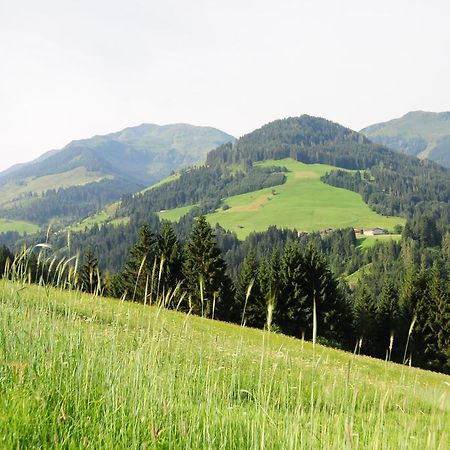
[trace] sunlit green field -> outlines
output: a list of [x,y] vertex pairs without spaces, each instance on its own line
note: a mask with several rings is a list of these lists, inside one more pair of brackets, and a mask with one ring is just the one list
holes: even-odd
[[170,221],[174,222],[177,221],[186,214],[193,208],[193,205],[188,205],[190,206],[187,206],[176,208],[169,210],[159,211],[158,215],[161,219]]
[[30,178],[19,184],[13,182],[0,186],[0,206],[7,208],[15,208],[14,200],[20,198],[21,195],[29,192],[33,192],[40,195],[49,189],[53,189],[64,188],[72,186],[80,186],[102,180],[109,177],[96,172],[91,172],[82,166],[66,172],[56,174],[43,176],[35,178]]
[[0,219],[0,233],[11,231],[15,231],[21,234],[25,233],[30,234],[37,232],[40,228],[38,226],[29,222],[12,220],[6,219]]
[[392,240],[398,243],[401,239],[401,234],[390,234],[388,235],[363,236],[358,237],[358,246],[362,249],[366,249],[371,248],[378,243],[386,243]]
[[75,232],[83,231],[92,227],[106,224],[119,225],[123,225],[129,223],[129,217],[124,217],[114,218],[115,213],[120,205],[120,202],[116,202],[111,204],[99,213],[93,215],[88,217],[80,222],[69,227],[70,231]]
[[53,289],[0,281],[0,448],[9,448],[226,449],[447,449],[450,438],[450,377],[342,352],[275,334],[249,329],[160,309]]
[[[264,189],[227,198],[223,202],[231,207],[225,211],[221,210],[207,216],[209,222],[213,225],[218,223],[225,228],[235,232],[239,238],[244,238],[253,231],[265,231],[271,224],[279,227],[294,228],[300,231],[315,231],[328,228],[335,228],[354,227],[363,228],[380,227],[392,230],[395,225],[404,223],[404,219],[396,217],[388,217],[382,216],[371,210],[358,193],[343,189],[334,187],[322,182],[319,177],[336,168],[321,164],[306,164],[290,159],[265,161],[261,166],[284,166],[289,170],[286,183],[277,187]],[[176,221],[192,208],[188,206],[159,213],[160,217]]]
[[368,263],[356,271],[352,273],[345,277],[345,279],[348,285],[353,288],[354,287],[358,285],[364,275],[370,274],[372,265],[372,263]]

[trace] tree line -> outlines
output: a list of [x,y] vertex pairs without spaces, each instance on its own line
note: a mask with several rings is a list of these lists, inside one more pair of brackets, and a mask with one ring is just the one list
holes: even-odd
[[[326,344],[381,358],[446,372],[450,372],[450,231],[439,237],[439,241],[429,241],[430,230],[413,223],[406,225],[402,242],[377,245],[365,253],[357,249],[353,230],[340,230],[334,237],[314,234],[299,237],[295,231],[271,229],[264,233],[255,233],[251,239],[235,245],[231,236],[219,228],[210,226],[203,215],[194,220],[185,241],[180,240],[171,224],[164,222],[157,232],[148,223],[140,227],[137,239],[118,273],[102,273],[97,259],[89,248],[85,255],[75,285],[86,292],[94,292],[147,304],[159,303],[166,307],[243,325],[268,329],[301,338],[311,339],[313,331],[313,314],[316,313],[318,340]],[[47,280],[55,280],[55,275],[38,269],[37,256],[29,265],[36,282],[44,273]],[[358,282],[351,288],[345,281],[345,275],[356,267],[370,269],[361,271]],[[0,251],[0,269],[5,268],[5,260],[14,256],[4,246]],[[333,263],[333,259],[340,259],[343,265]]]
[[220,206],[224,198],[282,184],[286,181],[286,168],[280,167],[255,167],[250,165],[232,168],[221,166],[207,166],[193,167],[181,172],[179,178],[139,194],[123,196],[118,215],[125,216],[133,216],[146,213],[150,211],[154,212],[189,205],[198,205],[203,213],[213,211]]

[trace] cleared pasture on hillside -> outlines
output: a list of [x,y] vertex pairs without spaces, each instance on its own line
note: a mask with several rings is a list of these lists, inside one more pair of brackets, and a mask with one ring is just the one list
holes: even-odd
[[39,226],[29,222],[14,220],[4,219],[0,219],[0,233],[11,231],[15,231],[21,234],[26,234],[24,233],[31,234],[36,232],[39,230]]
[[100,181],[106,178],[113,178],[110,176],[106,176],[97,172],[91,172],[83,167],[79,167],[72,170],[65,172],[33,178],[31,177],[20,183],[10,182],[4,185],[0,186],[0,206],[4,208],[15,208],[14,200],[20,199],[24,195],[31,192],[35,194],[40,195],[50,189],[54,189],[65,188],[73,186],[80,186]]
[[[263,231],[272,225],[310,232],[328,228],[340,228],[349,227],[364,228],[381,227],[391,230],[398,224],[405,224],[404,218],[383,216],[371,210],[358,193],[343,189],[334,187],[322,182],[319,177],[330,171],[337,168],[322,164],[305,164],[288,158],[280,160],[272,160],[256,164],[263,166],[284,166],[290,171],[286,173],[287,179],[286,184],[234,196],[224,199],[224,203],[231,208],[224,210],[220,209],[206,217],[212,225],[218,223],[223,227],[236,233],[239,238],[243,239],[254,231]],[[158,213],[160,218],[172,221],[177,221],[192,209],[194,205],[190,205],[163,211]]]
[[334,187],[324,183],[320,180],[321,176],[336,168],[321,164],[306,164],[290,159],[285,159],[274,161],[265,161],[261,166],[285,166],[288,170],[286,184],[231,197],[224,200],[231,208],[206,216],[211,224],[219,223],[225,228],[236,232],[239,238],[245,238],[251,231],[263,231],[271,225],[277,225],[278,227],[295,228],[302,231],[316,231],[322,229],[352,227],[362,228],[377,227],[392,229],[395,225],[404,223],[403,218],[381,216],[372,210],[363,201],[360,195],[351,191]]

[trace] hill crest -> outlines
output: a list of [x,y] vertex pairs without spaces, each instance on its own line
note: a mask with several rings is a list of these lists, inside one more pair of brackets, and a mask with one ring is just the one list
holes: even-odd
[[398,152],[403,153],[423,159],[430,159],[446,167],[450,167],[450,111],[439,112],[417,111],[411,111],[401,117],[369,126],[360,131],[375,142],[393,149]]

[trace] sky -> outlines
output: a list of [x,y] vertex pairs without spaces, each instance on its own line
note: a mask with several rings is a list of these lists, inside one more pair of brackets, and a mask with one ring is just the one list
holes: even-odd
[[216,127],[238,137],[276,119],[304,114],[321,116],[357,130],[370,124],[398,117],[411,110],[450,111],[450,2],[446,0],[200,0],[0,0],[0,171],[18,162],[28,161],[51,149],[62,147],[72,140],[111,132],[142,123],[168,124],[182,122]]

